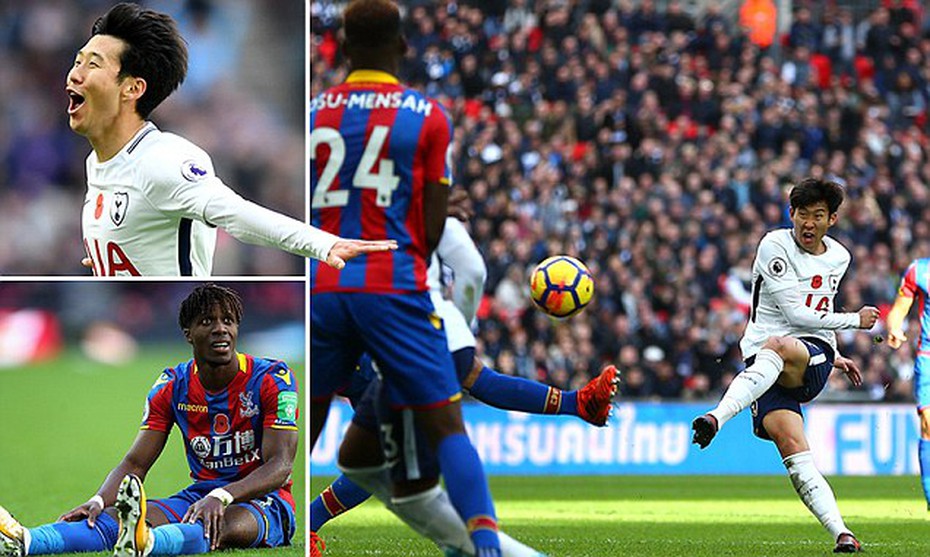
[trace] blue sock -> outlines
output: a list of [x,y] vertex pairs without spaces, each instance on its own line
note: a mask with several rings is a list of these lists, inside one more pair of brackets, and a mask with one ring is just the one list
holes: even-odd
[[154,541],[151,555],[180,555],[206,553],[210,551],[209,540],[204,537],[204,529],[201,522],[191,524],[186,523],[170,524],[157,527],[152,530]]
[[928,506],[928,510],[930,510],[930,440],[922,438],[919,441],[918,452],[921,475],[921,480],[924,493]]
[[564,414],[577,415],[577,391],[567,392],[526,378],[504,375],[485,366],[474,383],[469,389],[469,394],[480,401],[498,408],[536,414]]
[[330,519],[361,504],[370,497],[370,493],[365,490],[350,480],[345,475],[341,475],[310,504],[310,530],[317,533]]
[[29,529],[31,539],[28,551],[29,555],[101,551],[113,549],[118,533],[118,522],[109,515],[103,513],[97,517],[94,528],[89,527],[87,521],[75,522],[58,522]]
[[476,549],[476,555],[483,557],[500,557],[500,548],[497,532],[497,523],[493,503],[481,462],[474,448],[465,433],[458,433],[446,437],[440,441],[437,450],[440,466],[451,502],[465,523],[472,541]]

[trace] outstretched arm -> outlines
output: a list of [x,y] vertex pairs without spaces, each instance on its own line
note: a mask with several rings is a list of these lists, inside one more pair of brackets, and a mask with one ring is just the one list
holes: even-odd
[[913,302],[913,297],[909,297],[899,293],[896,298],[887,318],[888,337],[887,342],[890,347],[894,349],[898,348],[907,341],[907,337],[903,328],[903,322],[909,311]]
[[203,519],[205,536],[211,540],[211,549],[215,549],[221,538],[223,519],[226,507],[233,502],[244,502],[267,494],[285,485],[290,478],[298,442],[298,432],[294,430],[283,430],[268,427],[264,429],[262,447],[263,464],[242,479],[224,486],[223,490],[233,499],[222,500],[226,495],[221,493],[216,495],[212,492],[194,503],[188,510],[182,521],[192,523]]
[[825,311],[818,311],[804,305],[799,291],[793,287],[772,293],[773,298],[787,320],[792,326],[833,330],[840,329],[870,329],[878,319],[879,313],[877,308],[870,306],[864,306],[858,312],[842,313],[837,313]]
[[127,474],[134,474],[143,479],[166,445],[169,433],[161,431],[149,430],[141,430],[137,436],[132,446],[122,460],[108,475],[94,497],[87,502],[63,514],[59,519],[63,521],[79,521],[86,518],[92,527],[96,518],[103,511],[104,507],[114,505],[120,483]]

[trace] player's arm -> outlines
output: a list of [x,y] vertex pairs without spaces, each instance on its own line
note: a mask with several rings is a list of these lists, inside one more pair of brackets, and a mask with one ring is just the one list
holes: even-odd
[[487,273],[486,265],[479,251],[470,237],[464,225],[452,217],[448,218],[437,250],[437,254],[444,264],[449,266],[453,270],[454,278],[452,294],[453,302],[465,318],[467,323],[471,323],[474,319],[482,296]]
[[141,430],[129,450],[121,461],[108,475],[94,496],[87,502],[62,515],[58,520],[67,521],[79,521],[87,518],[92,527],[96,518],[105,507],[114,504],[120,483],[127,474],[133,474],[144,480],[151,467],[158,458],[166,445],[169,433],[165,431],[147,430]]
[[266,427],[263,432],[262,450],[263,464],[242,479],[226,485],[220,490],[216,490],[191,505],[182,521],[192,523],[198,520],[203,520],[205,536],[211,540],[211,548],[215,550],[222,533],[223,516],[227,506],[234,502],[245,502],[267,494],[285,485],[291,476],[298,443],[299,431]]
[[887,321],[888,337],[887,342],[890,347],[894,349],[898,348],[907,341],[907,337],[903,328],[904,321],[912,305],[916,290],[916,266],[913,264],[908,267],[902,279],[901,284],[891,310],[887,316]]

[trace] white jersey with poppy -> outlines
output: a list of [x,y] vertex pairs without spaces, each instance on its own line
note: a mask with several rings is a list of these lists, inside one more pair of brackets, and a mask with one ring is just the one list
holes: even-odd
[[759,244],[752,270],[752,303],[749,321],[740,344],[743,359],[754,356],[771,336],[815,337],[829,344],[836,354],[836,336],[834,330],[859,327],[858,313],[834,313],[834,299],[851,260],[850,253],[843,245],[828,236],[824,236],[825,253],[815,255],[803,250],[794,239],[792,229],[779,229],[766,234]]
[[217,225],[244,242],[279,248],[301,256],[324,259],[337,238],[300,222],[247,201],[234,192],[216,177],[209,155],[191,142],[177,135],[161,131],[148,121],[115,157],[101,163],[94,152],[86,160],[87,188],[82,215],[83,242],[87,255],[92,259],[94,275],[111,276],[204,276],[211,275]]

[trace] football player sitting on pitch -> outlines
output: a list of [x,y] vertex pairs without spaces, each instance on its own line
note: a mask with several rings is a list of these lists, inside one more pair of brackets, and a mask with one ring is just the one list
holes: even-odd
[[179,86],[187,73],[187,48],[170,16],[127,3],[115,6],[94,23],[89,41],[78,51],[66,82],[70,128],[88,139],[93,150],[86,160],[87,188],[82,214],[83,240],[86,256],[82,263],[97,275],[202,276],[211,274],[218,226],[243,242],[278,248],[305,257],[320,259],[339,269],[346,260],[363,253],[394,248],[393,242],[345,240],[241,198],[216,176],[208,153],[182,137],[161,131],[147,119],[152,111]]
[[804,503],[830,533],[836,544],[833,552],[858,552],[861,545],[845,524],[830,486],[815,466],[805,433],[800,403],[810,402],[823,390],[833,369],[841,370],[855,386],[862,384],[860,371],[855,361],[838,355],[835,329],[871,329],[879,315],[877,308],[865,305],[858,312],[836,313],[834,299],[850,262],[850,254],[844,246],[825,234],[838,218],[837,212],[845,194],[839,184],[816,178],[805,178],[790,191],[790,217],[794,227],[770,231],[760,240],[752,270],[752,305],[749,321],[739,346],[747,367],[734,378],[717,407],[693,420],[693,442],[706,449],[722,425],[751,404],[754,434],[775,443],[794,487]]
[[[26,529],[0,506],[0,555],[13,556],[107,550],[115,547],[116,556],[134,557],[203,553],[218,548],[275,547],[289,544],[295,530],[295,503],[291,493],[291,473],[298,442],[298,399],[296,378],[286,364],[235,352],[242,307],[238,294],[227,288],[211,284],[197,287],[181,304],[178,321],[193,350],[194,359],[165,370],[157,379],[146,400],[141,429],[124,459],[111,471],[95,495],[85,503],[63,514],[56,523]],[[141,483],[163,450],[174,423],[183,436],[193,484],[169,498],[147,500]]]

